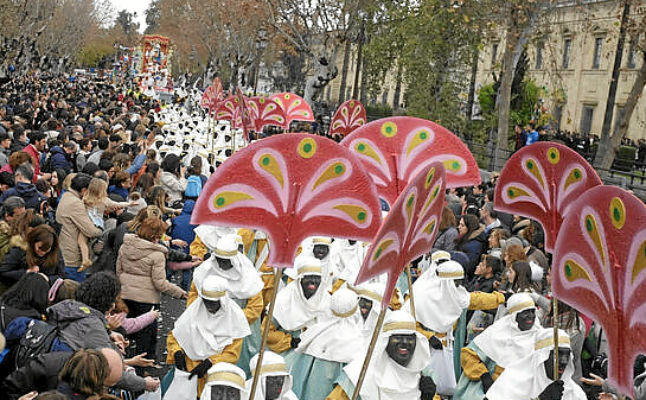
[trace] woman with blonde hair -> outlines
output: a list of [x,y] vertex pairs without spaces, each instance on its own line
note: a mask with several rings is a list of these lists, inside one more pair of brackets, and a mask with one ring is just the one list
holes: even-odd
[[[115,202],[108,198],[107,192],[108,186],[107,182],[99,178],[92,178],[86,192],[83,197],[83,201],[85,205],[88,216],[93,223],[99,228],[104,229],[105,223],[103,216],[106,209],[126,208],[130,203],[125,202]],[[90,247],[88,243],[88,238],[79,231],[78,243],[82,258],[82,266],[78,269],[81,272],[88,268],[92,263],[90,252]]]

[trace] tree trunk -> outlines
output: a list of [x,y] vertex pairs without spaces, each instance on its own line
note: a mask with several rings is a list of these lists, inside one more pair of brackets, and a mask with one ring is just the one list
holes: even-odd
[[[611,124],[613,117],[616,96],[623,55],[623,51],[630,7],[629,0],[624,0],[619,36],[616,49],[611,81],[609,87],[601,134],[601,142],[608,142],[611,132]],[[607,156],[608,152],[603,153],[597,152],[594,163],[597,167]]]
[[352,94],[352,98],[357,99],[359,95],[359,77],[361,70],[363,60],[362,59],[363,47],[365,36],[365,21],[363,19],[360,33],[357,54],[357,58],[355,66],[355,70],[354,83]]
[[469,90],[467,102],[467,125],[470,124],[473,117],[473,108],[475,100],[475,90],[477,73],[478,67],[479,51],[476,45],[473,51],[471,74],[469,86]]
[[306,80],[304,93],[304,98],[311,106],[314,100],[316,100],[327,84],[338,75],[338,69],[335,65],[336,51],[335,51],[330,61],[324,56],[319,57],[314,60],[312,60],[314,65],[314,75]]
[[403,75],[403,66],[402,62],[398,61],[396,76],[396,85],[394,94],[392,107],[394,111],[398,110],[401,102],[402,77]]
[[624,106],[624,111],[623,115],[615,126],[613,135],[602,139],[599,145],[595,159],[595,164],[602,176],[606,175],[606,171],[610,169],[614,160],[616,152],[621,143],[622,138],[626,135],[630,120],[646,84],[646,52],[643,52],[643,61],[636,78],[630,93]]
[[512,21],[507,31],[501,77],[501,81],[498,99],[498,127],[496,151],[494,155],[494,169],[501,168],[507,155],[508,145],[508,134],[512,84],[514,72],[513,62],[514,56],[514,51],[517,41],[517,28]]
[[345,43],[343,64],[342,69],[342,73],[340,86],[338,98],[337,100],[339,104],[346,100],[345,96],[349,64],[350,57],[351,53],[351,42],[346,39]]

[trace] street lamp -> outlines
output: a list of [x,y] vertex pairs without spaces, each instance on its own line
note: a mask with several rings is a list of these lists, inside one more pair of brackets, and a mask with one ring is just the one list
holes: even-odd
[[367,14],[364,10],[358,10],[358,16],[361,20],[361,28],[359,33],[358,40],[357,58],[356,58],[354,82],[352,94],[352,99],[358,99],[359,77],[361,69],[362,59],[363,46],[365,39],[365,26],[366,22]]
[[259,75],[260,60],[263,53],[267,46],[267,31],[261,27],[258,32],[258,36],[256,42],[257,55],[256,60],[256,64],[254,70],[254,84],[253,95],[256,96],[257,92],[258,77]]

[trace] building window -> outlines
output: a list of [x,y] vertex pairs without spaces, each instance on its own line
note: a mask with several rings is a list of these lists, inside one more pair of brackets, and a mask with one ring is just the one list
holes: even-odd
[[635,57],[636,53],[635,48],[635,39],[632,39],[629,47],[628,54],[627,67],[630,68],[636,68],[636,62]]
[[582,115],[580,129],[581,134],[585,135],[590,134],[592,123],[594,112],[594,106],[590,105],[584,105],[582,111]]
[[593,60],[593,64],[592,68],[595,69],[599,69],[600,67],[600,61],[602,50],[603,42],[603,38],[595,38],[594,51]]
[[492,56],[491,63],[492,67],[496,64],[497,58],[497,54],[499,46],[499,44],[498,43],[494,43],[492,49]]
[[542,42],[537,45],[536,50],[536,62],[535,69],[539,70],[542,69],[543,59],[543,48],[544,44]]
[[563,55],[562,66],[563,69],[568,69],[569,67],[570,59],[571,43],[571,39],[567,37],[564,41]]

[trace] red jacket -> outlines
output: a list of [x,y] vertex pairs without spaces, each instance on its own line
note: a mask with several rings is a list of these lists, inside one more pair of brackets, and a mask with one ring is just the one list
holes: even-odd
[[29,145],[25,147],[22,151],[23,151],[29,154],[32,159],[32,163],[34,168],[34,181],[36,181],[38,176],[40,175],[40,168],[39,164],[40,158],[40,154],[33,144],[29,144]]

